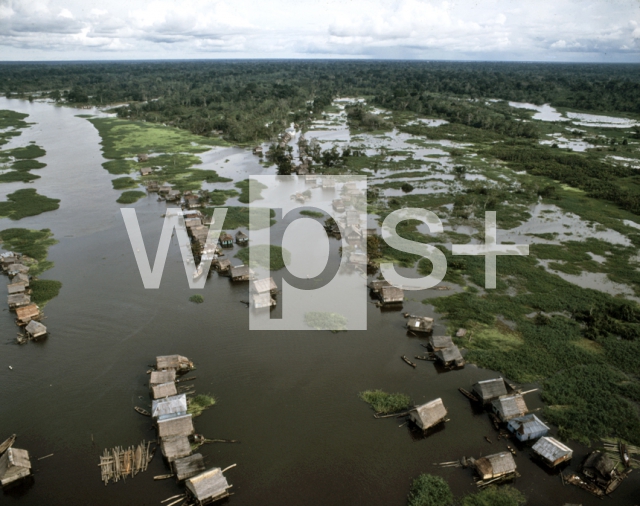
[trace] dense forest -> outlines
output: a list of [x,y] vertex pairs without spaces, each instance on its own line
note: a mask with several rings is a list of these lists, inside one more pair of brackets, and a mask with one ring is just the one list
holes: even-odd
[[534,127],[515,120],[508,111],[502,113],[470,99],[491,98],[536,103],[596,112],[640,113],[640,74],[636,65],[510,63],[349,61],[205,61],[74,63],[6,63],[1,66],[0,91],[8,96],[47,96],[56,100],[76,104],[122,104],[117,113],[122,117],[171,124],[201,135],[223,134],[226,139],[236,142],[250,142],[271,138],[292,121],[302,123],[328,106],[334,96],[367,96],[370,102],[395,111],[406,110],[445,118],[451,121],[513,137],[536,138]]

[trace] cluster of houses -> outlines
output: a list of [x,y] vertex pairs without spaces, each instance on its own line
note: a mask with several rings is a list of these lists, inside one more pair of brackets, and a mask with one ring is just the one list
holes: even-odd
[[29,454],[27,450],[13,448],[12,446],[17,436],[13,435],[4,442],[0,444],[0,484],[3,488],[16,483],[25,478],[31,476],[31,464]]
[[25,263],[29,263],[29,259],[17,253],[11,252],[5,252],[0,255],[0,266],[3,272],[9,276],[11,282],[7,285],[8,295],[8,308],[16,313],[16,324],[24,329],[25,334],[18,337],[18,342],[22,344],[29,339],[36,339],[47,335],[47,330],[45,326],[39,322],[43,315],[38,306],[31,301],[30,281],[29,268]]
[[156,426],[162,454],[170,466],[178,482],[184,482],[190,501],[198,506],[208,504],[228,496],[231,487],[224,476],[221,468],[206,469],[203,456],[192,451],[191,442],[195,435],[192,414],[188,413],[188,406],[186,394],[179,394],[177,387],[178,375],[194,370],[194,364],[187,358],[179,355],[157,356],[155,370],[151,372],[149,386],[152,399],[152,416]]

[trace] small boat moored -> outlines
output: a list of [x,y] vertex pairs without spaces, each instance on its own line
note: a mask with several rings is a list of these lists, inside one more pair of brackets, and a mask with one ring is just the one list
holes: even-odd
[[150,417],[151,415],[151,413],[150,413],[146,410],[137,406],[134,407],[135,411],[144,416],[146,416]]

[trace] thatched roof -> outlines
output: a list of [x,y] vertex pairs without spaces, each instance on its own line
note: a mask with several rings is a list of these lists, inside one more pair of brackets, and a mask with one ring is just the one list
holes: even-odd
[[31,466],[28,451],[14,448],[9,448],[0,458],[0,485],[3,486],[29,475]]
[[29,277],[27,274],[21,273],[17,273],[11,278],[11,282],[14,283],[22,283],[26,285],[24,286],[29,286]]
[[508,424],[510,430],[527,439],[531,439],[546,435],[550,428],[544,424],[535,414],[529,414],[524,416],[511,419]]
[[44,325],[32,319],[25,328],[25,330],[31,337],[36,338],[47,334],[47,329]]
[[483,401],[488,402],[494,399],[507,394],[506,386],[502,377],[498,378],[480,381],[473,386],[474,391]]
[[519,394],[514,394],[516,395],[505,396],[495,399],[492,403],[494,411],[496,412],[503,421],[508,421],[514,418],[527,414],[528,410],[523,397]]
[[201,454],[197,453],[183,458],[177,459],[173,462],[173,470],[178,481],[182,481],[198,474],[205,470],[204,460]]
[[563,461],[570,459],[573,453],[572,450],[562,443],[551,437],[542,437],[533,445],[532,449],[535,453],[544,458],[548,463],[552,464],[560,460]]
[[152,417],[161,420],[176,416],[180,416],[186,414],[187,410],[187,401],[185,393],[179,395],[175,395],[161,399],[155,400],[152,403]]
[[231,267],[230,260],[228,259],[220,259],[217,261],[218,267],[221,270],[226,270],[230,268]]
[[368,284],[369,288],[373,291],[378,291],[382,288],[387,286],[391,286],[389,282],[385,280],[375,280]]
[[186,457],[191,454],[191,446],[187,436],[180,436],[176,437],[167,437],[162,439],[160,445],[163,456],[170,462],[171,462],[177,459]]
[[475,461],[475,466],[479,476],[483,479],[490,479],[509,474],[515,472],[517,467],[512,455],[510,452],[504,452],[480,458]]
[[433,319],[429,317],[417,316],[410,316],[407,323],[407,328],[410,330],[425,332],[429,332],[432,331],[433,323]]
[[151,387],[152,397],[154,399],[162,399],[168,397],[177,395],[177,390],[175,382],[168,382],[166,383],[159,384]]
[[230,269],[230,274],[232,278],[243,277],[247,277],[250,275],[250,271],[249,266],[245,265],[241,265],[239,266],[231,266]]
[[454,362],[457,364],[464,363],[464,360],[459,349],[455,344],[451,346],[446,348],[436,350],[435,355],[442,363],[446,365]]
[[186,486],[196,500],[201,501],[225,497],[228,494],[227,489],[230,487],[225,477],[223,476],[221,468],[215,468],[206,471],[196,476],[191,478],[186,481]]
[[195,433],[191,414],[185,414],[187,415],[178,416],[161,420],[158,420],[157,424],[159,437],[163,438],[167,437],[182,436],[188,436]]
[[176,379],[176,370],[168,370],[166,371],[153,371],[150,376],[150,380],[149,382],[150,386],[153,386],[165,383],[174,382]]
[[17,283],[12,283],[8,285],[7,286],[7,290],[9,295],[20,293],[24,293],[27,287],[24,283],[19,282]]
[[8,303],[9,307],[17,307],[29,305],[31,301],[30,296],[23,293],[8,295]]
[[588,456],[583,464],[583,471],[587,470],[596,471],[605,479],[610,479],[612,473],[616,466],[616,463],[605,453],[596,450]]
[[35,304],[29,304],[29,305],[22,307],[16,309],[16,314],[19,321],[23,323],[27,323],[33,319],[40,317],[40,312],[39,307]]
[[156,357],[156,368],[158,371],[166,369],[183,370],[188,370],[193,369],[193,364],[188,358],[178,355],[170,355],[166,356],[160,356]]
[[[434,351],[450,348],[455,346],[451,337],[452,336],[431,336],[429,339],[429,343]],[[431,324],[433,321],[431,319]]]
[[219,240],[222,243],[227,242],[231,242],[233,241],[233,237],[229,234],[228,233],[224,233],[220,235]]
[[253,281],[252,284],[252,289],[254,292],[259,294],[266,293],[277,290],[277,286],[275,282],[272,277],[268,277],[270,278],[265,278]]
[[383,302],[387,303],[392,302],[402,302],[404,299],[404,293],[402,289],[394,286],[383,286],[380,290],[381,297]]
[[25,274],[29,272],[29,267],[26,266],[22,264],[15,263],[11,265],[10,265],[7,271],[10,277],[16,274],[21,273]]
[[438,398],[420,406],[418,406],[410,412],[410,417],[423,431],[437,424],[444,419],[447,414],[447,411],[443,403],[441,398]]

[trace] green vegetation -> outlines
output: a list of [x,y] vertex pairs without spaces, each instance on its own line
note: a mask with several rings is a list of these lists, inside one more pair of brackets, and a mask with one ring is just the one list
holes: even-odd
[[410,491],[408,495],[408,506],[451,506],[453,503],[453,495],[447,482],[442,478],[437,476],[426,474],[422,474],[413,480]]
[[200,416],[204,410],[216,404],[215,398],[209,395],[200,394],[193,397],[188,400],[188,406],[187,413],[192,415],[194,417]]
[[37,175],[34,175],[28,172],[18,171],[10,171],[0,174],[0,182],[21,182],[25,183],[41,178]]
[[410,397],[404,394],[398,393],[389,394],[381,390],[367,390],[359,394],[359,397],[370,405],[377,414],[388,414],[405,411],[411,407],[412,403]]
[[30,170],[39,169],[46,167],[46,164],[33,159],[22,159],[14,162],[11,166],[12,169],[18,171],[26,171]]
[[291,253],[287,250],[279,246],[271,245],[254,245],[239,250],[235,257],[243,261],[244,265],[257,266],[268,268],[272,271],[280,270],[290,263],[291,259]]
[[201,295],[197,294],[189,297],[189,301],[194,303],[199,304],[204,303],[204,297]]
[[[230,179],[220,177],[215,171],[192,168],[202,161],[196,154],[209,150],[212,146],[226,144],[219,139],[208,139],[174,128],[137,121],[130,121],[114,118],[92,118],[88,120],[97,128],[102,140],[102,149],[104,156],[109,159],[102,166],[112,174],[127,174],[142,167],[157,167],[153,174],[145,178],[169,183],[176,189],[182,191],[200,189],[201,183],[230,182]],[[131,159],[140,154],[149,156],[147,160],[138,162]]]
[[322,218],[326,215],[323,213],[318,211],[304,210],[303,210],[299,212],[301,215],[310,217],[315,218]]
[[499,487],[495,486],[489,486],[481,491],[467,496],[462,499],[461,506],[522,506],[526,504],[526,499],[522,493],[510,485],[504,485]]
[[223,206],[228,198],[236,197],[240,194],[234,190],[223,190],[215,189],[207,194],[209,204],[215,206]]
[[117,202],[123,204],[131,204],[136,202],[147,195],[144,191],[129,190],[131,191],[124,191],[116,201]]
[[[256,200],[262,200],[261,191],[267,188],[267,186],[253,179],[248,179],[235,183],[235,186],[241,190],[240,195],[238,199],[240,203],[249,204]],[[252,194],[254,198],[250,198]]]
[[122,190],[126,189],[135,188],[139,186],[139,182],[129,177],[121,177],[112,180],[112,185],[115,190]]
[[[271,208],[268,219],[262,219],[262,212],[264,209],[257,208],[257,211],[249,207],[229,206],[231,207],[226,207],[227,211],[223,227],[224,229],[231,230],[241,228],[246,228],[251,229],[250,224],[250,219],[253,214],[255,229],[267,228],[275,224],[275,211]],[[215,207],[208,207],[201,210],[204,215],[209,217],[213,215]]]
[[41,157],[45,155],[46,151],[42,148],[34,144],[29,144],[26,146],[4,151],[2,155],[8,155],[12,156],[17,159],[33,159]]
[[32,301],[42,308],[49,301],[58,295],[62,285],[60,281],[39,279],[30,282],[30,287],[32,291],[31,298]]
[[21,134],[20,129],[27,127],[28,123],[23,120],[29,116],[26,114],[10,110],[0,110],[0,147],[9,141],[11,137],[19,136]]
[[20,189],[11,194],[7,195],[7,201],[0,203],[0,217],[8,217],[13,220],[18,220],[25,217],[37,215],[46,212],[55,210],[59,208],[60,199],[52,199],[45,196],[39,195],[35,189]]
[[307,312],[304,316],[305,324],[317,330],[329,330],[334,333],[348,330],[347,328],[348,318],[338,313],[322,312]]

